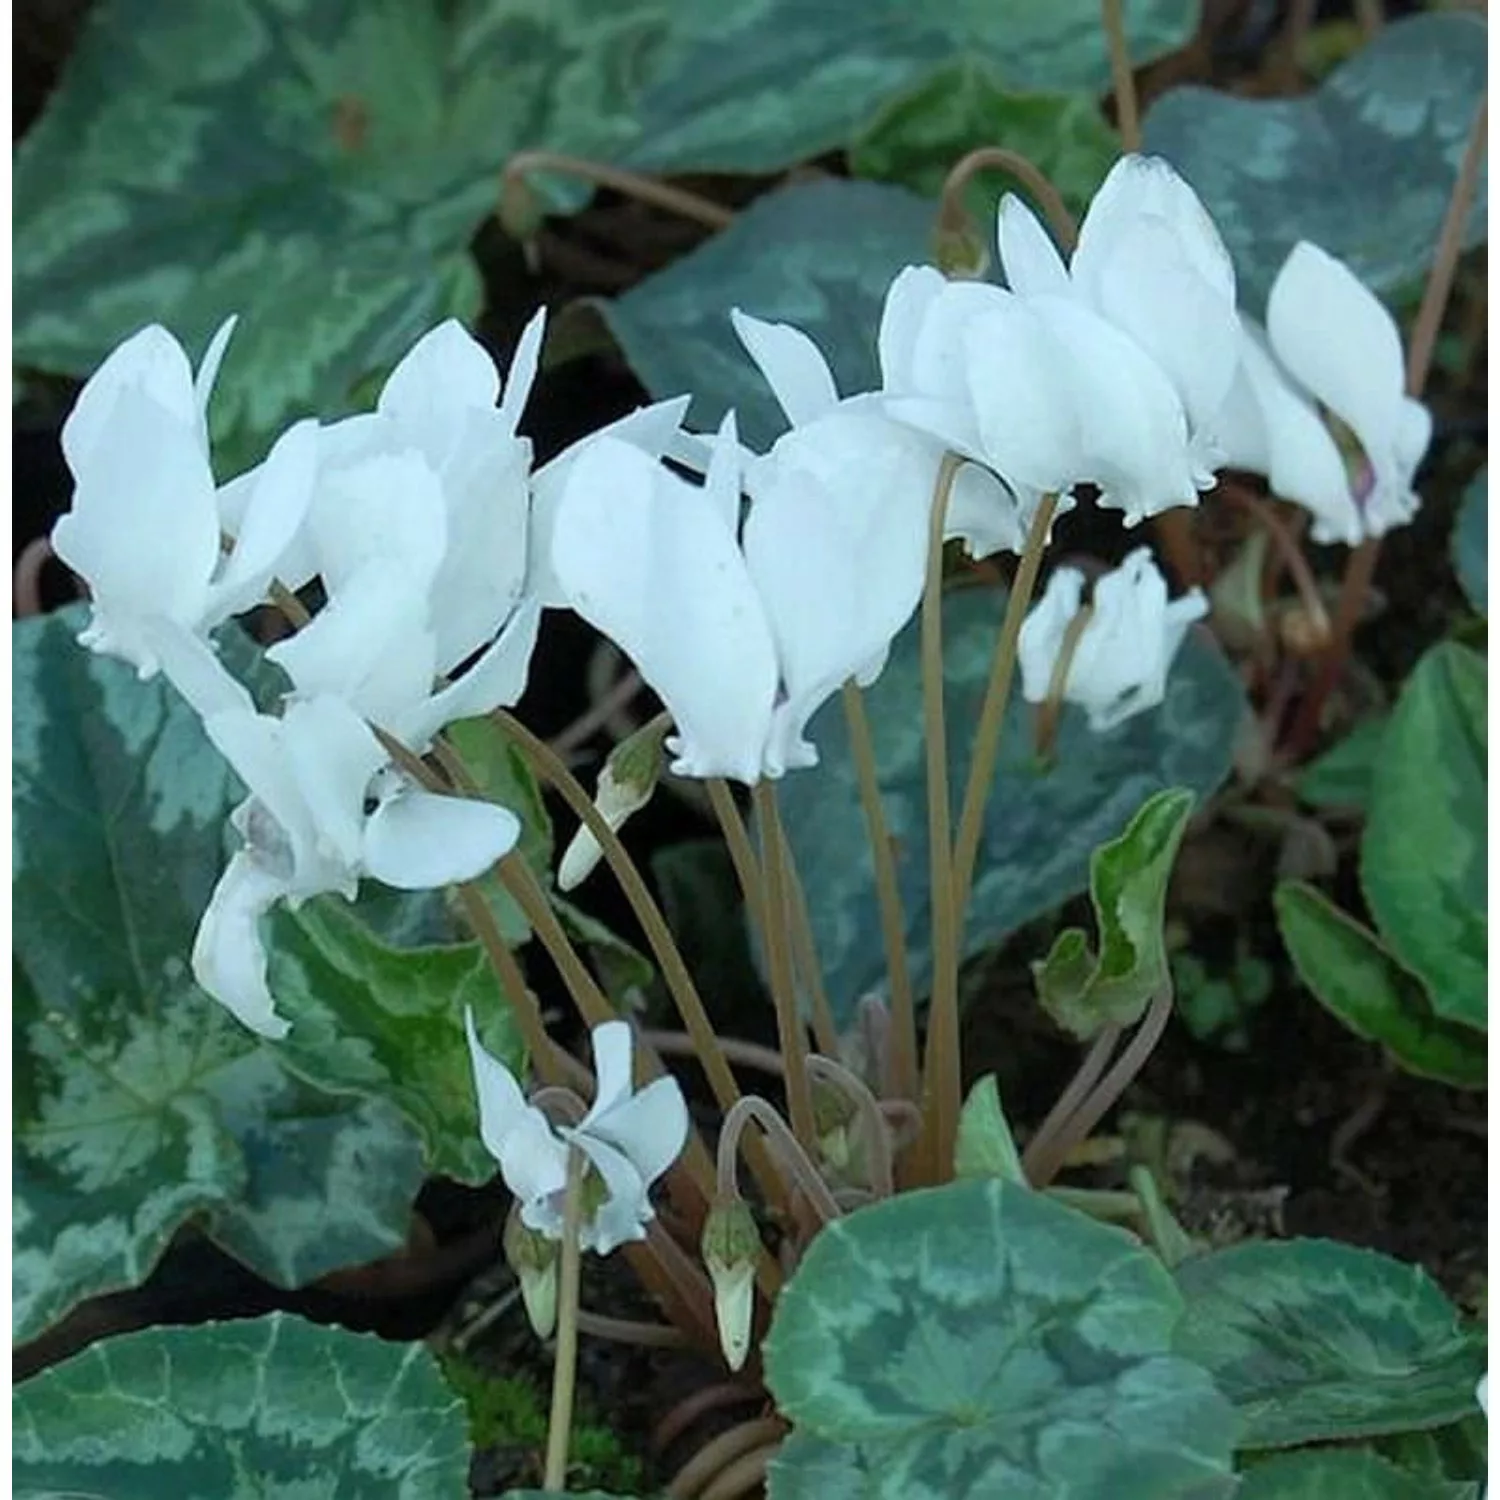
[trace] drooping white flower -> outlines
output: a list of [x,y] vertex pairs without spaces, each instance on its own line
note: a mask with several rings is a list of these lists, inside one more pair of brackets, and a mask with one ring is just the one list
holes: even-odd
[[[1318,542],[1354,544],[1409,521],[1421,502],[1412,481],[1431,439],[1431,417],[1425,406],[1405,394],[1403,356],[1399,331],[1389,312],[1345,264],[1305,240],[1292,249],[1272,285],[1265,332],[1243,319],[1237,377],[1218,419],[1229,464],[1267,475],[1274,493],[1305,507],[1313,516],[1312,537]],[[1361,450],[1348,461],[1318,405],[1334,415]]]
[[[1091,730],[1102,732],[1163,701],[1168,671],[1190,624],[1208,614],[1208,601],[1198,588],[1169,603],[1166,583],[1146,548],[1130,553],[1120,567],[1098,579],[1092,592],[1092,616],[1079,633],[1063,687],[1062,697],[1086,710]],[[1023,623],[1017,648],[1023,691],[1026,701],[1041,704],[1049,695],[1053,674],[1070,626],[1081,608],[1084,577],[1078,569],[1063,567],[1055,570],[1042,597]]]
[[1167,378],[1187,417],[1190,466],[1198,488],[1211,488],[1220,455],[1212,426],[1233,380],[1237,356],[1236,285],[1231,259],[1213,222],[1192,188],[1162,159],[1129,153],[1118,160],[1091,201],[1070,261],[1066,266],[1040,222],[1016,195],[1005,195],[999,212],[999,248],[1010,287],[1024,297],[1070,296],[1127,336]]
[[521,1206],[522,1223],[555,1239],[562,1235],[569,1148],[575,1148],[585,1155],[602,1191],[584,1194],[588,1209],[579,1235],[582,1246],[602,1254],[645,1236],[645,1226],[654,1216],[648,1190],[682,1152],[688,1133],[688,1114],[680,1087],[671,1078],[659,1078],[637,1092],[632,1090],[630,1026],[612,1021],[593,1029],[592,1040],[596,1079],[595,1101],[577,1126],[554,1127],[538,1108],[527,1103],[518,1080],[479,1042],[471,1011],[466,1008],[465,1022],[479,1110],[481,1136]]
[[209,713],[203,722],[209,736],[251,793],[230,818],[243,843],[218,883],[199,926],[191,961],[197,982],[250,1029],[273,1039],[285,1035],[289,1024],[276,1012],[266,979],[267,957],[260,933],[260,920],[278,901],[293,904],[329,891],[352,897],[363,874],[401,889],[425,889],[477,876],[515,845],[520,827],[513,813],[488,803],[439,796],[417,789],[387,765],[388,757],[367,724],[339,697],[322,696],[291,702],[281,718],[258,714],[247,698]]
[[282,435],[267,459],[238,490],[239,543],[226,558],[221,550],[225,490],[216,490],[210,460],[206,405],[236,319],[230,317],[215,333],[195,379],[184,350],[166,329],[152,324],[118,346],[86,383],[62,431],[62,447],[76,484],[71,507],[50,537],[56,554],[88,583],[92,600],[92,620],[80,638],[87,647],[131,662],[144,678],[161,667],[161,634],[204,634],[216,624],[259,603],[303,520],[311,497],[315,462],[315,423],[299,423]]

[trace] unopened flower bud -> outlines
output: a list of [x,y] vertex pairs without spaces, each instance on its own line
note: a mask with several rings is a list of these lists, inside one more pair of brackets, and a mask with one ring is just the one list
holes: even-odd
[[850,1130],[857,1112],[854,1101],[845,1091],[818,1078],[811,1087],[815,1131],[820,1154],[828,1166],[841,1173],[849,1169],[852,1158]]
[[540,1338],[546,1339],[552,1334],[556,1322],[558,1245],[553,1239],[523,1224],[518,1203],[512,1209],[506,1223],[503,1238],[503,1248],[508,1263],[517,1276],[529,1321]]
[[740,1197],[716,1201],[706,1219],[701,1241],[702,1257],[714,1288],[716,1319],[723,1353],[730,1370],[741,1370],[748,1355],[753,1323],[756,1259],[763,1245],[751,1212]]
[[502,176],[497,216],[504,231],[529,251],[534,244],[545,220],[545,206],[522,172],[504,172]]
[[933,261],[948,278],[956,280],[978,280],[984,277],[991,263],[987,242],[966,214],[951,221],[940,222],[933,234]]
[[[594,799],[596,809],[613,831],[618,831],[627,819],[649,803],[664,767],[663,740],[669,721],[660,715],[616,745],[601,770]],[[602,853],[600,844],[586,824],[579,827],[561,859],[557,877],[560,891],[574,890],[593,871]]]

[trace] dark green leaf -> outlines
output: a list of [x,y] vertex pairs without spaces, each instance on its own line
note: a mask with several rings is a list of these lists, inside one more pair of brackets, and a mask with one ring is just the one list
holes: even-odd
[[730,407],[736,410],[741,437],[752,446],[765,447],[785,428],[785,420],[758,371],[743,350],[729,323],[731,306],[763,319],[794,322],[815,340],[828,359],[842,393],[851,394],[877,385],[876,337],[884,296],[891,280],[907,264],[927,261],[934,206],[900,189],[872,183],[826,180],[785,187],[754,202],[727,230],[601,308],[635,373],[654,397],[695,393],[688,420],[702,430],[712,430]]
[[84,375],[123,337],[147,322],[161,321],[199,349],[224,315],[242,313],[212,413],[217,434],[245,457],[293,415],[333,416],[349,408],[361,379],[392,364],[418,335],[447,315],[475,316],[482,291],[466,246],[497,201],[499,169],[514,151],[538,145],[605,156],[635,134],[632,104],[668,24],[668,6],[607,0],[457,0],[450,5],[366,4],[358,0],[205,0],[186,7],[136,0],[107,0],[94,8],[57,91],[16,157],[14,358],[47,371]]
[[[1463,150],[1485,89],[1485,25],[1476,17],[1449,14],[1406,17],[1383,27],[1377,38],[1311,93],[1290,99],[1248,99],[1202,86],[1177,87],[1156,100],[1144,123],[1144,149],[1167,157],[1197,189],[1237,263],[1243,304],[1258,314],[1284,258],[1299,239],[1308,239],[1347,262],[1375,291],[1388,294],[1424,273],[1432,256]],[[1482,179],[1463,236],[1467,247],[1485,239],[1487,193]]]
[[[627,161],[656,169],[767,172],[848,144],[883,104],[917,85],[933,68],[964,56],[984,57],[1011,89],[1104,92],[1111,78],[1105,36],[1094,0],[1051,0],[1044,6],[1017,0],[920,6],[903,0],[756,0],[730,6],[700,5],[685,9],[655,85],[647,89],[641,105],[641,138],[628,152]],[[1196,22],[1195,9],[1176,0],[1141,0],[1125,8],[1128,46],[1137,65],[1186,43]]]
[[[970,151],[985,146],[1004,146],[1027,157],[1052,181],[1075,216],[1080,215],[1121,150],[1119,138],[1103,118],[1097,96],[1091,93],[1019,93],[1004,83],[999,73],[979,56],[965,56],[934,71],[915,88],[890,103],[850,147],[850,167],[860,176],[899,184],[936,199],[951,168]],[[965,198],[988,244],[993,235],[996,207],[1001,192],[1018,188],[1016,181],[999,170],[977,174]]]
[[1484,1030],[1487,1016],[1486,662],[1478,653],[1450,641],[1428,650],[1404,686],[1384,736],[1373,779],[1368,820],[1361,850],[1361,881],[1373,918],[1392,953],[1426,983],[1434,1011],[1442,1018]]
[[579,908],[554,895],[552,905],[569,936],[587,951],[604,991],[625,1014],[639,1008],[655,977],[655,972],[651,963],[644,955],[616,934],[605,924]]
[[446,1500],[466,1493],[469,1458],[464,1410],[422,1345],[404,1346],[275,1314],[253,1321],[148,1330],[110,1339],[41,1374],[13,1390],[15,1495],[31,1500],[88,1495],[117,1500],[228,1497],[245,1500]]
[[1485,1043],[1471,1029],[1436,1017],[1422,983],[1401,967],[1375,935],[1310,886],[1289,881],[1278,886],[1274,897],[1281,935],[1301,979],[1318,1000],[1357,1035],[1382,1045],[1405,1070],[1459,1087],[1485,1088],[1487,1075]]
[[1455,571],[1465,594],[1473,608],[1480,614],[1487,614],[1487,465],[1477,473],[1464,492],[1452,538],[1452,554]]
[[996,1075],[988,1074],[973,1085],[960,1113],[955,1150],[955,1176],[959,1178],[994,1177],[1025,1185],[1026,1179],[1009,1125],[1003,1110]]
[[757,976],[747,932],[740,887],[725,844],[719,837],[684,841],[654,852],[650,864],[666,920],[712,1016],[727,1024],[745,1013],[754,1014],[766,1004],[766,991]]
[[344,901],[326,896],[273,918],[270,981],[281,1011],[294,1024],[277,1051],[287,1066],[323,1087],[378,1097],[395,1106],[420,1136],[427,1170],[477,1184],[494,1175],[496,1165],[481,1143],[462,1016],[470,1006],[487,1048],[519,1074],[524,1063],[524,1048],[513,1016],[479,943],[400,950],[379,943]]
[[1367,806],[1376,763],[1388,720],[1382,716],[1363,720],[1343,738],[1300,771],[1295,783],[1298,796],[1313,806],[1362,809]]
[[1079,1039],[1088,1040],[1105,1025],[1130,1026],[1138,1020],[1151,1000],[1171,984],[1163,930],[1167,885],[1195,798],[1191,792],[1171,790],[1157,793],[1141,806],[1120,836],[1096,848],[1090,859],[1090,892],[1098,928],[1099,950],[1084,967],[1079,958],[1087,952],[1087,937],[1076,928],[1060,934],[1047,958],[1032,965],[1041,1004],[1056,1021]]
[[[1202,798],[1226,776],[1245,699],[1237,679],[1206,634],[1192,632],[1171,671],[1164,703],[1103,735],[1091,732],[1081,712],[1064,710],[1052,763],[1039,765],[1032,747],[1035,710],[1014,693],[1006,714],[999,764],[986,811],[965,935],[965,955],[982,952],[1086,887],[1092,849],[1119,834],[1147,797],[1167,787],[1189,788]],[[861,995],[887,986],[871,854],[841,707],[835,700],[814,717],[810,733],[820,752],[820,766],[785,778],[779,790],[783,814],[804,887],[832,1005],[844,1025]],[[898,636],[882,675],[867,694],[886,816],[893,836],[911,969],[919,994],[931,975],[924,738],[918,630],[915,622]],[[986,587],[952,589],[944,599],[944,657],[950,786],[961,790],[967,778],[971,743],[1005,606],[1004,592]]]
[[1423,1270],[1379,1254],[1330,1241],[1303,1239],[1283,1242],[1252,1242],[1184,1262],[1176,1276],[1188,1306],[1173,1347],[1210,1370],[1221,1391],[1237,1405],[1244,1423],[1239,1443],[1246,1448],[1289,1447],[1311,1442],[1346,1441],[1400,1431],[1443,1426],[1464,1416],[1474,1407],[1476,1383],[1485,1370],[1483,1339],[1463,1330],[1457,1312]]
[[1249,1469],[1235,1500],[1467,1500],[1476,1493],[1473,1485],[1451,1484],[1413,1475],[1367,1450],[1331,1450],[1280,1454]]
[[[14,1250],[13,1299],[16,1337],[29,1339],[84,1297],[142,1281],[182,1223],[198,1218],[232,1251],[274,1282],[297,1284],[401,1246],[422,1172],[421,1146],[395,1106],[382,1097],[328,1096],[286,1071],[270,1049],[193,984],[188,960],[197,924],[222,866],[226,815],[241,793],[193,714],[160,679],[142,684],[128,666],[92,656],[73,642],[85,612],[74,609],[13,625]],[[251,667],[243,641],[231,636],[227,651],[241,672]]]
[[[1228,1496],[1235,1488],[1228,1463],[1235,1429],[1228,1408],[1201,1368],[1171,1354],[1171,1337],[1182,1306],[1168,1272],[1132,1238],[1007,1181],[985,1179],[908,1193],[834,1222],[820,1234],[780,1297],[765,1349],[767,1378],[780,1408],[805,1434],[854,1449],[840,1464],[803,1443],[790,1479],[783,1473],[774,1494],[936,1497],[991,1494],[1033,1500],[1065,1493],[1077,1500]],[[826,1472],[842,1477],[829,1490],[815,1489],[811,1480]]]

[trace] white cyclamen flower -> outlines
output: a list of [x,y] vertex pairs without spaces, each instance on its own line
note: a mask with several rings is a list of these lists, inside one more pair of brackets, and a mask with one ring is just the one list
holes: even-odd
[[[1431,438],[1431,417],[1424,405],[1406,395],[1401,335],[1390,313],[1343,263],[1306,240],[1293,247],[1272,285],[1265,332],[1243,319],[1238,376],[1217,422],[1228,464],[1266,475],[1274,492],[1310,511],[1315,542],[1354,544],[1409,521],[1421,503],[1412,482]],[[1363,451],[1352,459],[1354,472],[1319,409],[1320,404],[1341,423]]]
[[89,584],[93,617],[80,639],[92,649],[130,661],[145,678],[163,666],[163,637],[202,636],[215,624],[258,603],[302,522],[313,490],[316,424],[300,423],[282,436],[268,458],[238,490],[239,543],[226,558],[221,547],[226,489],[216,490],[211,467],[206,412],[211,390],[236,320],[229,318],[214,335],[196,378],[179,343],[161,326],[148,326],[116,348],[86,384],[62,430],[62,448],[76,484],[71,509],[57,522],[50,540],[59,557]]
[[670,1077],[657,1079],[638,1092],[632,1092],[630,1028],[619,1020],[596,1027],[592,1034],[596,1081],[595,1101],[577,1126],[554,1127],[538,1108],[528,1104],[517,1080],[479,1041],[471,1012],[466,1009],[465,1022],[479,1109],[481,1137],[520,1204],[522,1223],[555,1239],[562,1235],[569,1148],[585,1155],[597,1181],[592,1192],[585,1182],[586,1214],[580,1231],[581,1246],[605,1255],[622,1244],[645,1238],[645,1226],[654,1216],[648,1190],[684,1149],[690,1124],[681,1088]]
[[931,270],[908,270],[903,291],[906,359],[887,406],[893,415],[941,436],[956,450],[990,466],[1032,507],[1040,493],[1065,493],[1081,482],[1098,485],[1101,504],[1123,509],[1127,526],[1173,506],[1195,504],[1198,490],[1211,487],[1219,451],[1208,419],[1222,407],[1236,361],[1233,272],[1217,233],[1191,190],[1163,162],[1127,156],[1113,169],[1086,218],[1070,268],[1033,215],[1013,196],[1001,202],[997,239],[1010,290],[977,282],[945,282]]
[[400,889],[425,889],[476,877],[514,846],[521,830],[513,813],[488,803],[434,795],[418,789],[387,766],[388,757],[370,729],[340,698],[320,697],[291,703],[281,718],[258,714],[240,689],[241,701],[206,714],[205,730],[251,793],[230,818],[244,842],[221,877],[200,924],[191,959],[197,982],[250,1029],[273,1039],[285,1035],[289,1024],[276,1013],[266,979],[267,957],[260,933],[260,919],[280,900],[295,905],[314,895],[333,891],[352,898],[363,874]]
[[[1117,569],[1101,577],[1093,587],[1092,616],[1079,634],[1061,696],[1085,709],[1091,730],[1106,732],[1134,714],[1162,703],[1169,669],[1190,624],[1208,614],[1208,601],[1198,588],[1169,603],[1166,583],[1147,549],[1134,550]],[[1035,704],[1047,700],[1053,673],[1070,626],[1082,605],[1083,573],[1067,566],[1054,571],[1044,595],[1023,623],[1017,648],[1025,700]]]

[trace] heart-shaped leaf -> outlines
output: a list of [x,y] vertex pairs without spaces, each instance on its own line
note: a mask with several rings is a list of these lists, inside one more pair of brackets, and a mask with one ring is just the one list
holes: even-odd
[[1085,1041],[1106,1025],[1134,1025],[1152,999],[1171,983],[1171,975],[1163,931],[1167,886],[1194,801],[1193,793],[1171,790],[1157,793],[1138,810],[1121,835],[1095,849],[1090,859],[1090,892],[1098,930],[1098,953],[1089,951],[1087,935],[1077,928],[1059,934],[1046,958],[1032,965],[1041,1004],[1062,1027]]
[[432,1357],[421,1344],[404,1346],[275,1313],[262,1319],[133,1333],[98,1343],[13,1390],[13,1481],[18,1499],[106,1494],[110,1500],[159,1500],[164,1495],[280,1500],[445,1500],[467,1493],[469,1454],[463,1405],[445,1385]]
[[1469,1028],[1436,1016],[1422,983],[1403,968],[1372,933],[1307,884],[1287,882],[1278,886],[1274,898],[1280,931],[1299,976],[1315,997],[1357,1035],[1382,1045],[1405,1070],[1461,1088],[1484,1088],[1488,1077],[1484,1040]]
[[1036,1500],[1064,1493],[1082,1500],[1154,1500],[1231,1495],[1234,1424],[1227,1405],[1201,1368],[1170,1353],[1181,1304],[1168,1271],[1132,1237],[1054,1203],[1022,1186],[991,1178],[905,1194],[831,1223],[815,1240],[797,1273],[781,1293],[765,1348],[767,1378],[782,1412],[822,1445],[794,1444],[771,1484],[776,1500],[835,1495],[934,1497],[993,1494]]
[[1477,1486],[1462,1482],[1435,1481],[1407,1471],[1367,1450],[1321,1450],[1277,1455],[1248,1469],[1236,1500],[1477,1500]]
[[1475,1385],[1486,1368],[1483,1339],[1462,1329],[1458,1313],[1424,1271],[1382,1255],[1331,1241],[1301,1239],[1281,1242],[1249,1242],[1183,1263],[1176,1276],[1188,1306],[1173,1347],[1206,1367],[1244,1419],[1239,1443],[1246,1448],[1290,1447],[1312,1442],[1338,1442],[1453,1423],[1473,1409]]
[[[1377,37],[1309,94],[1289,99],[1249,99],[1199,85],[1177,88],[1157,99],[1144,122],[1144,149],[1167,157],[1197,190],[1236,261],[1243,305],[1259,313],[1280,265],[1298,240],[1308,239],[1342,259],[1377,292],[1390,294],[1423,274],[1432,257],[1462,154],[1485,90],[1485,26],[1477,17],[1449,13],[1405,17],[1383,27]],[[1482,180],[1463,234],[1466,247],[1484,242],[1487,196]]]
[[1383,737],[1373,777],[1367,823],[1361,849],[1361,884],[1381,935],[1396,957],[1424,982],[1438,1017],[1483,1030],[1487,1020],[1487,852],[1486,735],[1487,673],[1485,659],[1469,648],[1447,641],[1424,654],[1404,686]]

